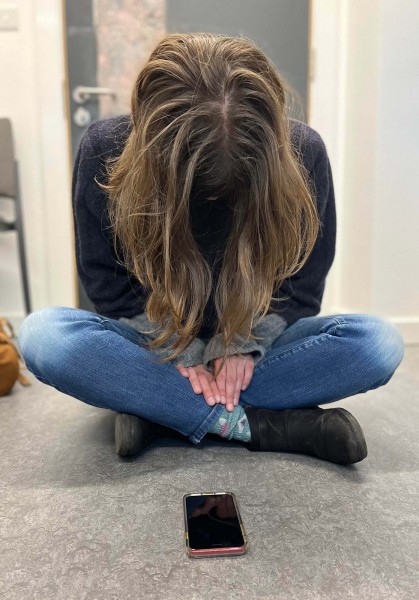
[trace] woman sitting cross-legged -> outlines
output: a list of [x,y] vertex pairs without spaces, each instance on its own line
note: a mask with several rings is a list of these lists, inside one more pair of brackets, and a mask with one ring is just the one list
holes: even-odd
[[315,130],[289,116],[289,88],[270,60],[251,40],[207,33],[173,33],[162,38],[138,74],[132,94],[130,114],[100,120],[89,126],[80,144],[73,175],[73,203],[78,273],[97,313],[76,308],[48,307],[29,314],[20,330],[18,344],[27,367],[42,382],[91,405],[116,411],[115,429],[117,454],[135,456],[157,437],[175,435],[197,444],[207,435],[239,440],[248,450],[303,453],[341,464],[357,463],[367,457],[367,446],[360,424],[347,409],[319,407],[387,384],[404,356],[403,338],[390,322],[371,314],[338,314],[319,316],[326,278],[335,256],[336,214],[332,174],[324,142]]

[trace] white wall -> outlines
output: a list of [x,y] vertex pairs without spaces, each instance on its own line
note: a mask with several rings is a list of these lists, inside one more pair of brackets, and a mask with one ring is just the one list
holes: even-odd
[[[335,179],[338,217],[337,256],[328,278],[322,313],[362,312],[379,314],[395,323],[404,335],[405,341],[419,343],[419,290],[418,243],[414,235],[419,232],[419,118],[419,61],[419,15],[415,0],[313,0],[312,38],[314,63],[311,97],[310,124],[321,133],[328,147]],[[21,173],[21,186],[33,306],[33,310],[51,305],[75,306],[76,284],[73,248],[68,140],[63,91],[64,65],[61,16],[62,4],[55,0],[35,0],[31,2],[19,2],[19,30],[0,32],[0,115],[12,118]],[[16,327],[24,317],[14,233],[0,234],[0,314],[10,317]]]
[[419,231],[419,123],[418,115],[419,97],[419,39],[416,34],[419,28],[419,12],[415,0],[350,0],[313,0],[312,41],[315,61],[311,92],[310,124],[321,133],[328,147],[336,184],[338,227],[338,237],[336,258],[328,279],[322,313],[353,312],[376,314],[388,319],[398,327],[407,343],[419,343],[419,269],[417,259],[419,247],[416,236]]
[[[14,129],[15,149],[20,168],[20,181],[33,311],[51,305],[75,306],[75,279],[72,252],[72,235],[69,155],[68,138],[63,91],[64,65],[62,31],[61,3],[54,0],[14,1],[0,1],[0,7],[18,5],[18,30],[0,31],[0,117],[10,117]],[[16,232],[0,234],[0,314],[9,318],[17,330],[25,315],[19,272]],[[9,201],[1,200],[0,210],[8,208],[8,215],[12,206]]]
[[376,200],[374,204],[374,247],[372,267],[374,275],[372,298],[372,306],[379,306],[386,312],[400,318],[416,318],[419,327],[419,102],[419,4],[413,0],[387,0],[382,3],[380,25],[378,94],[379,100],[376,125],[377,137],[375,182]]

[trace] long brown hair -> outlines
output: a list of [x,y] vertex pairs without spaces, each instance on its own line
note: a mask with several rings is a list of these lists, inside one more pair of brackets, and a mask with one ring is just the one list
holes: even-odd
[[213,275],[193,236],[189,220],[190,203],[195,189],[211,197],[227,197],[235,211],[214,296],[214,303],[218,317],[214,332],[223,334],[226,350],[221,369],[232,343],[240,355],[234,339],[236,335],[257,340],[251,331],[270,310],[273,292],[304,265],[316,241],[320,225],[312,188],[300,157],[291,144],[289,113],[289,86],[263,51],[249,38],[203,33],[168,33],[157,45],[138,74],[131,97],[131,130],[121,155],[111,158],[107,164],[108,183],[101,185],[108,193],[108,210],[116,251],[119,239],[124,256],[122,262],[149,291],[145,311],[149,320],[163,328],[161,334],[149,344],[150,349],[161,346],[175,333],[174,354],[156,362],[173,361],[197,336],[203,321],[203,314],[213,286]]

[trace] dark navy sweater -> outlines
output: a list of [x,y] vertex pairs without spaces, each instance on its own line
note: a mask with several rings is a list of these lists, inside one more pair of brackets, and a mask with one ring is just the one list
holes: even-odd
[[[106,194],[95,182],[95,175],[99,181],[105,181],[104,161],[109,156],[120,155],[131,129],[131,115],[122,115],[101,120],[90,125],[81,141],[73,170],[72,195],[76,246],[75,250],[78,273],[88,295],[100,315],[116,319],[134,317],[145,310],[147,293],[135,277],[118,263],[114,252],[106,206]],[[299,318],[316,315],[320,312],[327,274],[334,260],[336,237],[336,213],[332,173],[324,142],[316,131],[302,122],[290,119],[292,145],[301,155],[315,189],[317,206],[322,225],[314,247],[304,267],[294,276],[284,281],[283,285],[273,294],[275,298],[290,296],[289,300],[280,303],[272,302],[271,306],[282,309],[280,314],[289,326]],[[221,246],[213,241],[222,240],[229,222],[229,209],[224,202],[209,202],[194,203],[191,209],[191,223],[193,234],[201,250],[218,275],[216,256]],[[215,314],[212,295],[204,313],[204,322],[199,335],[203,337],[210,337]]]

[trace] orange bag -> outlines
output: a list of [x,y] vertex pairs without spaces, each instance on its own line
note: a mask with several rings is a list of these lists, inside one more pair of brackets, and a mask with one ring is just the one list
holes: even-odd
[[0,397],[9,393],[18,379],[22,385],[27,386],[32,384],[20,371],[25,365],[22,357],[19,351],[12,342],[11,337],[16,337],[11,323],[5,317],[0,317]]

